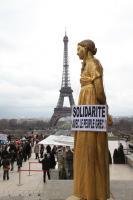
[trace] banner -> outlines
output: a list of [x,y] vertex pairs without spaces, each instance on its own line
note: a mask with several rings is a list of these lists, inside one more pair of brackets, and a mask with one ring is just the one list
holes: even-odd
[[74,131],[83,131],[106,132],[107,130],[107,106],[105,105],[80,105],[78,106],[73,106],[72,109],[72,125],[71,130]]

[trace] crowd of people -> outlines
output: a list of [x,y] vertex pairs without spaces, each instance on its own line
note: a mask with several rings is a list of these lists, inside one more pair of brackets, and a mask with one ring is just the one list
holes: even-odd
[[17,164],[17,170],[18,172],[21,168],[23,164],[23,162],[25,162],[30,159],[32,153],[34,153],[34,157],[38,162],[42,163],[42,168],[43,172],[44,182],[46,181],[46,172],[50,180],[50,169],[57,169],[58,167],[59,173],[59,179],[72,179],[73,177],[73,152],[69,147],[57,146],[53,146],[51,147],[50,145],[44,146],[42,143],[40,146],[38,137],[29,137],[22,140],[9,140],[7,144],[4,144],[0,145],[0,168],[3,168],[3,180],[9,180],[9,173],[10,171],[14,171],[14,162],[16,167]]
[[15,161],[17,163],[18,171],[22,167],[22,163],[27,161],[31,156],[32,149],[30,141],[26,140],[26,141],[19,143],[15,141],[11,141],[11,142],[5,145],[0,145],[0,167],[3,166],[3,180],[7,179],[8,181],[9,179],[9,173],[10,169],[12,172],[14,169],[14,165]]

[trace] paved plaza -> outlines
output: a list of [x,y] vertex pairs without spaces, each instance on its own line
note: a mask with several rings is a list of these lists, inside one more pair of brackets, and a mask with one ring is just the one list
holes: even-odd
[[[48,180],[44,185],[43,180],[43,176],[42,172],[31,172],[30,176],[29,177],[29,172],[25,171],[21,172],[21,180],[19,180],[19,174],[17,171],[17,167],[15,164],[15,168],[13,172],[10,172],[10,179],[5,181],[3,181],[3,176],[2,178],[3,170],[1,167],[0,171],[0,200],[58,200],[66,199],[68,196],[72,195],[73,187],[73,181],[69,180]],[[127,165],[111,165],[110,168],[111,190],[112,196],[113,194],[113,199],[118,200],[133,200],[133,169],[131,168]],[[23,163],[23,165],[22,169],[28,170],[29,168],[29,162],[36,162],[38,161],[34,159],[34,155],[32,155],[32,158],[28,161]],[[32,163],[31,165],[31,169],[34,170],[41,170],[41,164],[39,163]]]

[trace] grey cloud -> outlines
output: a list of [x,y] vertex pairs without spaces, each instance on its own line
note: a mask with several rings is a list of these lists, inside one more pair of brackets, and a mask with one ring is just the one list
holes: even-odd
[[47,118],[51,117],[52,113],[52,107],[36,107],[38,106],[34,107],[18,107],[14,106],[10,107],[6,106],[7,107],[0,106],[0,110],[1,110],[0,114],[0,118]]

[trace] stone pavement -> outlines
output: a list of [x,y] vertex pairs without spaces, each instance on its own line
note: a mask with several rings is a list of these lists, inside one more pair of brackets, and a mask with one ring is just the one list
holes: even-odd
[[133,200],[133,169],[128,165],[111,165],[110,167],[110,171],[111,187],[111,191],[113,195],[116,200]]
[[[11,172],[10,173],[10,180],[8,181],[3,181],[2,176],[3,171],[4,170],[0,169],[0,200],[63,200],[72,195],[73,187],[73,181],[69,180],[52,180],[48,181],[48,179],[46,184],[43,183],[43,177],[42,172],[31,172],[31,174],[29,177],[29,172],[22,172],[21,175],[21,185],[19,185],[19,174],[17,171],[17,167],[15,167],[15,171]],[[131,168],[127,165],[112,165],[110,166],[111,192],[113,196],[113,199],[118,200],[133,200],[133,169]],[[32,165],[31,163],[31,170],[35,169],[39,170],[41,169],[41,165],[42,164],[38,163],[37,164],[33,163]],[[24,162],[22,169],[28,169],[29,167],[28,160],[25,164]],[[30,160],[32,162],[38,162],[34,158],[33,156]]]

